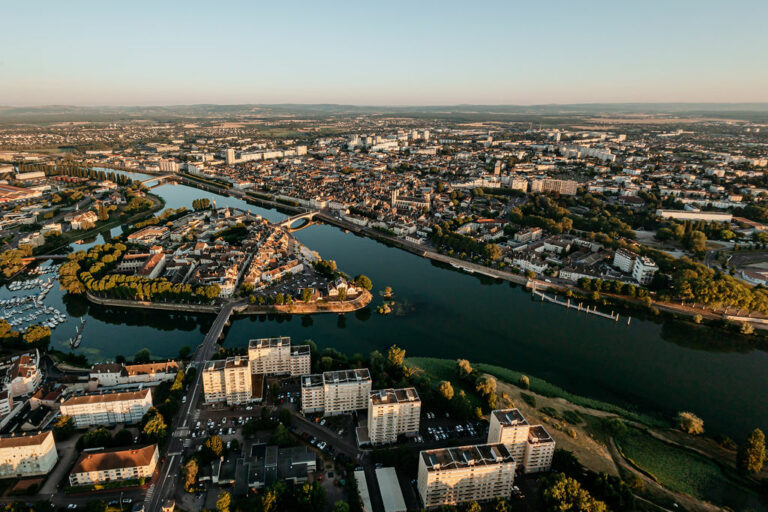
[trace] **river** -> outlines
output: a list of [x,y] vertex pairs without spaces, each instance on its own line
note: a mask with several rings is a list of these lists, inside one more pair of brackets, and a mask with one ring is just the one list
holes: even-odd
[[[370,239],[360,237],[329,225],[314,225],[295,233],[298,239],[326,259],[336,259],[340,269],[351,275],[365,273],[373,280],[375,300],[368,308],[352,314],[279,317],[262,315],[235,319],[227,333],[224,346],[245,346],[251,338],[288,335],[296,342],[312,338],[321,349],[330,346],[349,354],[385,350],[394,343],[406,349],[408,355],[468,359],[512,368],[547,380],[572,392],[609,401],[628,407],[669,415],[689,409],[702,417],[709,431],[726,433],[740,440],[755,426],[768,431],[768,410],[763,401],[768,385],[768,352],[752,349],[743,337],[669,319],[633,317],[629,326],[532,300],[529,293],[519,287],[487,278],[466,274]],[[63,297],[56,286],[45,303],[60,304],[72,317],[88,316],[81,351],[93,361],[113,358],[117,354],[131,355],[146,346],[155,357],[175,357],[180,347],[199,343],[212,319],[209,315],[172,315],[162,312],[126,311],[87,304],[83,299]],[[282,213],[181,185],[167,184],[151,190],[165,199],[167,208],[190,207],[193,199],[203,197],[215,199],[218,206],[245,207],[273,221],[286,217]],[[374,307],[382,301],[377,292],[391,285],[397,301],[405,305],[401,314],[378,316]],[[63,349],[77,319],[55,330],[52,346]]]

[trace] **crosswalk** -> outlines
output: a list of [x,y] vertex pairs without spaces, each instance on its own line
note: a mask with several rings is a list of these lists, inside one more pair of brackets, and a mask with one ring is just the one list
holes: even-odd
[[146,495],[145,502],[150,502],[155,490],[155,483],[152,483],[148,489]]

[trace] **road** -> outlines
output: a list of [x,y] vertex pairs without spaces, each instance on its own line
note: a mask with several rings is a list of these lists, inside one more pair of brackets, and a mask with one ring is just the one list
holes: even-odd
[[159,511],[164,501],[173,497],[175,493],[176,482],[181,471],[181,461],[183,449],[183,442],[190,430],[192,413],[197,409],[201,394],[202,378],[202,371],[205,365],[212,357],[216,348],[216,343],[234,310],[245,305],[244,303],[227,303],[222,309],[214,321],[204,340],[197,348],[192,360],[197,369],[194,382],[189,387],[186,397],[186,402],[175,416],[170,429],[171,437],[168,443],[165,460],[160,466],[158,480],[152,484],[147,492],[148,511]]

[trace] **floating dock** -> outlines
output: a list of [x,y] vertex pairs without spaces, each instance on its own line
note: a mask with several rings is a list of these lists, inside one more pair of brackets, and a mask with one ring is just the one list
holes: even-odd
[[[542,302],[546,301],[552,303],[560,305],[569,309],[574,309],[579,312],[583,312],[618,322],[620,315],[617,313],[612,312],[609,314],[598,311],[594,305],[591,309],[588,305],[584,306],[581,302],[577,303],[572,303],[570,297],[566,301],[560,300],[556,297],[552,297],[544,293],[537,290],[534,283],[531,292],[534,297],[538,296]],[[631,317],[627,317],[627,325],[629,325],[631,321]]]

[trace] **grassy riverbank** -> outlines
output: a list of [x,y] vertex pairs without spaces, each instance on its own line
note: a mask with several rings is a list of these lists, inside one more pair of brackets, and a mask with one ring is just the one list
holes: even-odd
[[[668,509],[692,510],[710,512],[724,506],[732,510],[768,510],[768,506],[759,492],[759,480],[742,477],[735,469],[735,449],[727,448],[706,436],[691,436],[673,427],[664,418],[620,407],[614,404],[573,394],[542,379],[529,376],[529,389],[519,387],[521,372],[493,365],[470,363],[475,373],[493,375],[497,380],[498,407],[517,407],[531,424],[544,424],[556,442],[558,448],[573,453],[588,470],[619,476],[630,485],[636,495]],[[470,399],[479,404],[481,400],[471,383],[459,377],[455,360],[423,357],[406,358],[405,365],[429,378],[434,389],[445,379],[457,390],[463,389]]]
[[[631,411],[610,403],[570,393],[544,380],[529,375],[530,390],[540,395],[552,398],[560,398],[577,405],[601,411],[608,412],[645,425],[657,427],[664,427],[670,424],[657,416]],[[414,358],[408,358],[407,364],[420,368],[435,379],[444,380],[456,379],[456,360],[419,357]],[[521,372],[493,365],[478,363],[472,363],[473,367],[479,371],[490,374],[500,380],[510,383],[517,383],[523,375]]]

